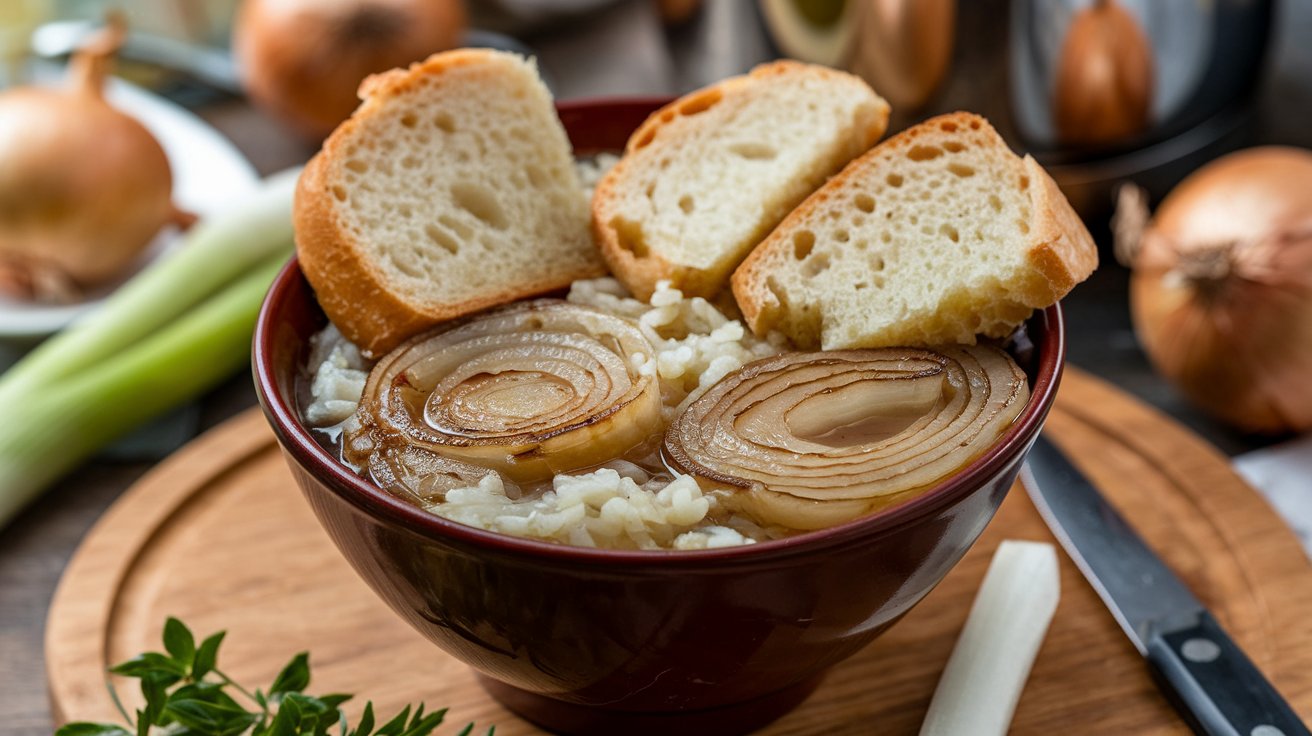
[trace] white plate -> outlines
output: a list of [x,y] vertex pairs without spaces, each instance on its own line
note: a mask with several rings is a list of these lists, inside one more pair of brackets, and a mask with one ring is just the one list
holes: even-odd
[[[140,120],[159,141],[170,161],[174,184],[174,202],[182,208],[201,216],[222,208],[226,203],[254,189],[258,182],[257,171],[230,142],[210,126],[186,110],[158,96],[118,79],[110,79],[106,96],[115,106]],[[35,338],[53,333],[96,306],[123,281],[179,243],[181,232],[169,226],[154,239],[138,261],[119,281],[104,285],[91,293],[86,301],[65,305],[42,305],[11,299],[0,295],[0,338]]]

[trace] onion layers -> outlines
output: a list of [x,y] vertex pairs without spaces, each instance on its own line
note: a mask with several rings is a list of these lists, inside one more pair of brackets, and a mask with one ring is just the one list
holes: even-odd
[[765,523],[800,529],[817,529],[860,516],[941,481],[980,454],[1009,426],[1029,398],[1025,376],[1007,354],[997,347],[979,346],[930,349],[895,348],[786,354],[751,363],[720,382],[688,407],[666,432],[664,449],[671,464],[709,483],[734,490],[725,502]]
[[511,482],[526,483],[550,479],[552,475],[608,462],[643,444],[659,431],[661,399],[655,378],[637,373],[638,355],[651,356],[653,347],[631,322],[593,309],[554,300],[539,300],[514,305],[434,330],[404,343],[382,359],[370,374],[358,413],[359,425],[346,432],[345,459],[368,468],[380,486],[428,496],[457,484],[466,486],[492,469]]

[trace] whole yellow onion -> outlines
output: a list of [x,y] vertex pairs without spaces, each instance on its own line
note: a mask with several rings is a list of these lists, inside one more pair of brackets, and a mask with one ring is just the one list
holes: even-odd
[[324,137],[353,112],[359,103],[358,86],[369,75],[422,60],[434,53],[458,46],[466,27],[466,14],[461,0],[247,0],[240,8],[234,30],[234,50],[248,95],[301,134],[316,140]]
[[[1188,177],[1162,203],[1142,234],[1132,257],[1131,306],[1135,329],[1154,366],[1201,408],[1242,430],[1267,433],[1312,430],[1312,151],[1281,147],[1261,147],[1238,152],[1214,161]],[[1133,234],[1121,238],[1133,244]]]
[[1053,116],[1059,139],[1068,143],[1095,145],[1115,142],[1141,132],[1148,126],[1153,92],[1154,66],[1150,42],[1132,14],[1112,0],[1096,0],[1091,6],[1077,13],[1071,23],[1060,52],[1055,80]]
[[166,223],[191,221],[171,203],[172,179],[169,163],[161,146],[140,122],[109,105],[102,96],[103,81],[126,29],[115,20],[72,59],[69,89],[18,87],[0,94],[0,290],[15,296],[43,301],[71,301],[87,288],[117,276],[127,268]]

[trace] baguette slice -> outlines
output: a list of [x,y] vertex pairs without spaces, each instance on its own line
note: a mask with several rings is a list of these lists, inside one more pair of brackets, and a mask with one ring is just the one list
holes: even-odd
[[799,206],[750,256],[732,276],[733,293],[750,327],[759,334],[778,329],[803,348],[838,349],[952,343],[974,344],[977,334],[1004,338],[1034,310],[1052,304],[1090,274],[1098,263],[1095,242],[1054,182],[1031,157],[1017,158],[984,118],[963,112],[932,118],[884,142],[854,162]]
[[723,288],[734,268],[791,209],[848,161],[868,149],[885,132],[889,106],[858,77],[817,66],[785,61],[758,66],[749,75],[731,78],[688,95],[656,111],[629,139],[624,157],[599,183],[592,202],[593,234],[612,273],[640,298],[649,298],[658,280],[667,279],[687,294],[710,297]]
[[361,87],[362,106],[332,134],[306,168],[299,183],[294,206],[295,241],[301,265],[325,312],[349,339],[372,356],[382,355],[404,339],[437,323],[506,302],[568,286],[575,279],[604,275],[605,269],[589,236],[587,201],[574,166],[571,147],[533,62],[512,54],[486,50],[459,50],[441,53],[411,67],[369,77]]

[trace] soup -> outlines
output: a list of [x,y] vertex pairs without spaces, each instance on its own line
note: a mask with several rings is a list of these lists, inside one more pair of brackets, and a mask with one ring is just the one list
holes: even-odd
[[993,346],[797,353],[780,336],[754,337],[731,313],[662,285],[647,304],[629,296],[617,281],[607,278],[576,282],[565,299],[518,302],[423,334],[371,365],[331,325],[315,337],[300,390],[302,417],[342,461],[383,488],[443,518],[494,531],[567,544],[628,549],[702,549],[758,542],[836,524],[905,500],[942,480],[988,447],[1022,408],[1028,395],[1024,375],[1005,352]]

